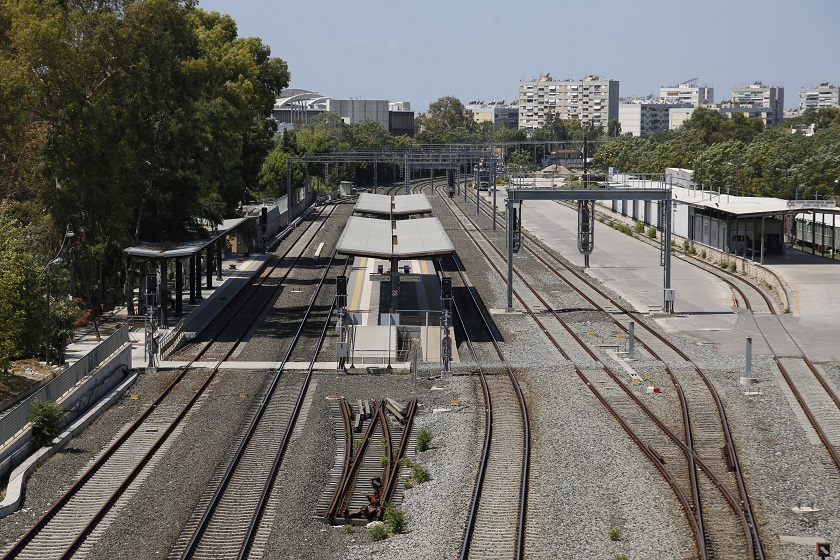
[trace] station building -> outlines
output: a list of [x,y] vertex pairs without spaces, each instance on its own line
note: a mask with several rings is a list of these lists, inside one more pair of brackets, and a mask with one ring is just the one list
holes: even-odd
[[[834,256],[836,229],[840,224],[836,217],[840,210],[834,201],[791,201],[776,198],[735,196],[721,190],[695,183],[693,179],[693,170],[668,168],[665,175],[665,183],[672,188],[672,234],[688,241],[701,244],[718,251],[762,262],[765,255],[783,254],[787,244],[797,243],[823,255]],[[612,211],[639,222],[662,229],[664,225],[662,207],[655,202],[626,200],[607,202]],[[613,174],[609,178],[611,187],[661,188],[663,180],[641,176]]]
[[281,92],[281,96],[277,98],[271,115],[278,123],[281,129],[292,128],[296,125],[309,124],[314,116],[328,111],[340,115],[347,124],[355,124],[370,120],[377,122],[395,136],[414,136],[414,114],[408,101],[392,102],[385,100],[351,99],[335,99],[312,91],[301,89],[286,89]]

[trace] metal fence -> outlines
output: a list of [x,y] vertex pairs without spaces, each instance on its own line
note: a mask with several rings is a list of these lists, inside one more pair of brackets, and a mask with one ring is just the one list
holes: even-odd
[[129,342],[129,326],[126,324],[71,366],[18,405],[0,420],[0,446],[13,437],[27,425],[30,406],[35,399],[56,400],[108,358]]

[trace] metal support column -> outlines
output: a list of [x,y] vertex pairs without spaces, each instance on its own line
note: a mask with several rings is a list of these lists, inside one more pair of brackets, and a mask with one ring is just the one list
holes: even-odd
[[672,214],[671,207],[673,201],[669,198],[663,201],[665,212],[665,229],[664,234],[665,242],[664,263],[664,311],[667,313],[673,313],[674,307],[674,302],[673,293],[671,290],[671,242]]
[[222,253],[224,238],[222,237],[215,241],[216,252],[215,256],[216,260],[216,279],[221,282],[222,280]]
[[165,258],[160,260],[160,281],[159,285],[160,299],[160,323],[164,328],[168,328],[168,317],[170,306],[170,300],[168,282],[168,262]]
[[390,290],[391,303],[390,304],[390,313],[398,313],[398,302],[400,287],[399,266],[399,258],[391,258],[390,283],[391,283]]
[[467,182],[468,170],[468,166],[465,165],[464,180],[463,191],[464,189],[464,203],[467,203]]
[[405,194],[410,194],[410,185],[411,169],[408,164],[407,155],[404,158],[404,168],[405,190]]
[[479,217],[480,215],[480,181],[478,177],[475,178],[478,179],[474,183],[475,190],[476,194],[476,216]]
[[175,286],[175,314],[180,317],[183,313],[183,294],[182,296],[183,288],[183,261],[180,259],[176,259]]
[[211,242],[206,249],[206,285],[209,290],[213,288],[212,282],[213,278],[213,264],[214,259],[213,250],[213,245]]
[[194,252],[190,257],[188,266],[189,270],[188,280],[190,288],[189,293],[189,298],[188,302],[190,305],[194,305],[196,301],[196,256]]
[[287,226],[291,225],[291,218],[292,184],[292,176],[291,157],[287,157],[286,161],[287,165],[287,189],[286,198],[287,212],[286,210],[287,218]]
[[507,269],[507,312],[513,312],[513,263],[514,255],[513,251],[514,209],[514,202],[509,195],[507,201],[507,210],[506,214],[507,218]]
[[765,244],[765,216],[766,215],[762,214],[761,219],[761,235],[760,244],[761,242],[760,249],[760,264],[764,266]]
[[491,175],[490,188],[492,188],[493,200],[493,220],[492,229],[496,230],[497,203],[497,187],[496,172],[497,174],[496,163],[494,159],[491,168]]
[[195,288],[195,300],[203,300],[202,291],[202,281],[201,254],[200,250],[194,254],[195,260],[194,259],[195,270],[194,274]]

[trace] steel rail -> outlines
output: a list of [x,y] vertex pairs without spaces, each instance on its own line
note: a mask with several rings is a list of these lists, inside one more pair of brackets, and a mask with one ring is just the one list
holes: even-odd
[[[307,375],[294,408],[293,413],[282,439],[281,447],[275,455],[273,463],[248,530],[246,534],[245,540],[239,555],[240,560],[244,559],[250,550],[258,527],[268,502],[269,497],[290,441],[313,375],[315,362],[325,339],[332,316],[336,306],[337,298],[333,298],[326,320],[311,360],[308,366]],[[314,305],[317,294],[324,282],[326,272],[310,305]],[[337,253],[333,253],[330,262],[331,264]],[[346,273],[347,263],[345,262],[343,273]],[[330,264],[325,267],[329,270]]]
[[[520,559],[524,556],[524,547],[527,507],[528,485],[530,469],[530,424],[525,399],[518,381],[505,357],[495,333],[491,327],[482,305],[480,305],[473,290],[467,289],[473,304],[478,311],[485,328],[490,335],[492,344],[503,363],[508,377],[516,394],[523,423],[523,462],[520,481],[517,528],[515,547],[515,558]],[[492,423],[493,419],[492,404],[488,385],[485,374],[473,342],[469,339],[465,324],[453,300],[453,307],[464,329],[465,337],[478,367],[485,401],[486,419],[485,447],[483,452],[470,514],[461,553],[461,560],[467,559],[475,525],[489,456],[492,435]],[[468,285],[462,271],[464,267],[458,266],[458,272],[464,285]]]
[[293,350],[302,333],[305,324],[313,308],[315,299],[324,283],[335,256],[334,252],[325,268],[321,279],[288,349],[272,381],[268,390],[244,436],[231,462],[221,480],[185,549],[181,556],[185,559],[192,555],[212,515],[219,503],[239,464],[275,391]]
[[[726,415],[718,393],[706,376],[686,354],[655,330],[647,326],[642,320],[639,324],[691,365],[707,387],[715,403],[721,423],[721,428],[725,437],[727,451],[732,460],[736,476],[736,480],[743,508],[728,495],[727,498],[733,506],[743,510],[742,519],[750,550],[760,558],[764,557],[741,469],[738,460]],[[634,316],[631,312],[576,271],[561,261],[549,251],[545,251],[551,258],[615,307],[628,316]],[[652,355],[663,363],[679,394],[684,418],[688,418],[687,407],[682,390],[672,371],[665,361],[648,345],[641,341],[641,345],[645,347]],[[604,309],[576,286],[558,274],[559,277],[597,309]],[[532,249],[525,247],[528,251],[547,267],[550,271],[554,271],[553,267],[544,259]],[[770,310],[774,309],[766,295],[760,290],[753,286],[756,290],[766,301]],[[608,314],[620,329],[626,332],[630,332],[627,328]],[[542,244],[526,231],[525,234],[542,249]],[[465,217],[477,230],[482,231],[465,212]],[[532,289],[539,299],[546,304],[546,309],[552,309],[536,291]],[[714,477],[716,485],[723,491],[723,483]],[[507,260],[492,243],[490,244],[502,259]],[[527,280],[517,271],[517,276],[527,284]],[[694,456],[693,443],[689,447]],[[690,439],[690,432],[686,423],[687,433]],[[567,330],[577,339],[576,333]],[[553,314],[562,322],[558,315],[552,310]],[[745,300],[748,301],[745,295],[741,292]],[[485,214],[489,215],[485,207]]]
[[[73,484],[18,541],[4,555],[4,559],[17,557],[26,548],[58,513],[134,434],[183,379],[196,362],[206,353],[210,345],[204,345],[165,388],[159,396],[148,407]],[[208,377],[178,414],[162,435],[140,459],[88,522],[62,553],[61,558],[68,558],[84,541],[128,488],[179,424],[214,379],[222,363],[232,354],[243,339],[248,329],[245,329],[240,337],[227,353],[218,362]],[[254,290],[248,297],[242,300],[238,309],[242,309],[258,291]],[[258,285],[262,284],[270,275],[271,270],[258,281]],[[236,314],[230,316],[225,326],[231,322]],[[293,244],[280,259],[282,260],[291,250]],[[301,238],[309,229],[311,225],[301,232]]]
[[[706,474],[713,480],[735,512],[742,518],[745,534],[748,535],[748,541],[752,541],[749,529],[749,523],[744,519],[737,502],[729,493],[721,481],[717,479],[709,468],[700,461],[695,452],[681,441],[666,427],[659,420],[646,406],[633,395],[627,389],[624,385],[619,383],[623,390],[628,393],[647,414],[650,417],[681,447],[687,458],[691,462],[697,462]],[[555,317],[591,356],[600,362],[600,360],[576,334],[565,323],[552,309],[550,305],[534,290],[521,274],[517,273],[520,278],[544,304],[546,309],[550,310]],[[502,274],[477,242],[476,245],[484,254],[488,261],[501,276]],[[696,511],[692,511],[692,508],[689,508],[690,515],[699,515],[699,510],[700,502],[696,500],[695,505]],[[534,318],[541,326],[548,336],[553,339],[542,324],[534,312],[531,311]],[[698,546],[705,548],[705,537],[698,536]],[[614,373],[604,364],[604,369],[618,382],[618,380]],[[528,307],[517,292],[517,297],[524,307]],[[697,486],[696,473],[692,480],[693,485]],[[696,499],[699,497],[698,490],[692,492]],[[467,217],[467,218],[480,232],[480,229]],[[695,474],[696,470],[692,468],[691,472]],[[684,409],[684,416],[687,417],[687,413]],[[700,554],[705,554],[702,549]],[[599,307],[592,302],[596,308]],[[700,535],[705,535],[705,533],[700,533]],[[555,342],[558,347],[560,346]]]

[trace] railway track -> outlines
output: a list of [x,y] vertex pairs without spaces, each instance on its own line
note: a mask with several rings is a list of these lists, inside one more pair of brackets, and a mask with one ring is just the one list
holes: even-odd
[[[461,551],[460,558],[523,558],[525,553],[525,531],[530,458],[530,431],[527,408],[516,374],[507,363],[494,327],[459,266],[454,266],[458,271],[457,278],[453,278],[453,291],[458,293],[453,304],[453,313],[463,330],[465,342],[476,365],[485,405],[485,441]],[[488,342],[476,343],[470,336],[470,332],[488,333]]]
[[[232,456],[226,461],[227,467],[218,471],[208,493],[201,500],[194,515],[187,524],[169,557],[192,558],[245,557],[251,554],[261,555],[270,530],[270,522],[277,504],[270,501],[271,491],[300,413],[312,378],[316,358],[327,332],[335,302],[334,291],[324,289],[331,270],[338,267],[340,275],[346,268],[346,262],[333,266],[336,259],[334,252],[323,272],[296,333],[266,394]],[[290,360],[314,310],[320,307],[329,308],[313,350],[308,348],[309,366],[305,375],[284,375],[285,364]],[[332,274],[330,286],[338,274]]]
[[[627,383],[615,376],[605,363],[603,369],[649,418],[654,419],[662,430],[678,449],[672,455],[684,455],[687,463],[681,467],[674,459],[670,466],[675,472],[666,472],[662,447],[649,455],[665,477],[671,484],[687,515],[691,518],[700,557],[721,557],[724,551],[742,550],[735,557],[763,557],[746,495],[743,478],[740,474],[725,415],[713,387],[708,383],[709,398],[717,404],[711,407],[693,398],[694,405],[690,411],[679,381],[673,371],[666,366],[680,400],[683,436],[679,436],[627,390]],[[550,334],[540,315],[548,311],[587,352],[591,352],[591,359],[601,362],[602,358],[594,353],[561,318],[550,303],[540,296],[539,291],[532,288],[526,297],[540,300],[540,310],[533,309],[517,291],[517,297],[567,359],[572,360]],[[481,232],[480,227],[462,213],[462,224],[500,276],[502,267],[493,263],[494,259],[504,261],[502,253],[486,238],[482,241],[493,248],[486,252],[473,232]],[[607,309],[582,293],[590,304],[609,316],[618,310],[630,314],[611,299]],[[679,356],[694,374],[702,374],[678,348],[674,347],[661,336],[655,339],[664,344]],[[597,394],[598,398],[618,417],[627,414],[627,408],[609,405],[605,396]],[[717,419],[706,416],[692,423],[691,414],[709,410],[717,410]],[[637,435],[633,438],[646,453],[654,449],[654,444]],[[575,366],[578,374],[594,392],[598,393],[594,386],[602,380],[592,381],[581,369]],[[703,462],[696,446],[712,454],[705,457],[710,463]],[[531,255],[541,260],[551,271],[553,267],[542,257],[531,251]],[[652,357],[661,361],[655,350],[645,347]],[[528,280],[518,273],[518,278],[530,288]],[[695,475],[698,470],[704,473],[700,478]],[[712,515],[704,517],[704,508]],[[620,422],[628,429],[629,422]],[[564,279],[575,290],[575,285]],[[739,503],[745,503],[743,512]],[[726,474],[735,472],[733,478]],[[489,255],[495,250],[496,257]],[[600,296],[610,300],[604,293]],[[684,492],[683,486],[691,489]]]
[[[251,315],[249,323],[211,369],[194,369],[192,364],[205,356],[209,343],[195,346],[191,361],[176,374],[173,380],[135,422],[123,430],[53,506],[4,554],[4,558],[65,558],[85,553],[105,530],[183,427],[184,419],[206,398],[208,388],[217,375],[224,360],[233,353],[256,318]],[[259,290],[245,290],[232,306],[234,310],[222,324],[222,331],[247,307]],[[264,269],[250,284],[260,286],[271,276]],[[309,227],[300,229],[302,236]]]

